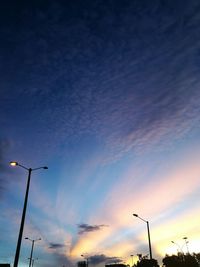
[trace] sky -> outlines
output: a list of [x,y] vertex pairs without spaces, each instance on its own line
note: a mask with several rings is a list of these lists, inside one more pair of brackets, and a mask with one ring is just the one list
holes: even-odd
[[199,252],[200,242],[200,145],[199,141],[200,133],[200,4],[198,0],[183,1],[147,0],[89,0],[11,1],[1,2],[0,17],[0,126],[0,262],[7,262],[13,265],[21,217],[28,173],[24,168],[8,166],[13,159],[29,169],[48,165],[48,170],[41,169],[32,172],[30,190],[19,263],[20,267],[27,266],[32,242],[23,238],[40,239],[35,244],[33,256],[38,267],[65,266],[72,267],[85,258],[89,258],[89,265],[103,267],[105,263],[122,262],[131,264],[137,260],[137,254],[149,254],[146,223],[131,214],[136,213],[143,219],[149,222],[153,256],[160,262],[166,253],[171,254],[181,250],[186,254],[187,248],[182,237],[188,237],[188,252]]

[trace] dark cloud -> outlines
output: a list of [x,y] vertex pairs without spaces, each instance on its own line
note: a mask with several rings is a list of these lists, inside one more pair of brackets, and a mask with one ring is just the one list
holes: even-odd
[[108,226],[103,224],[101,225],[92,225],[84,224],[80,224],[78,225],[79,231],[78,233],[81,234],[83,234],[87,232],[92,232],[101,230],[103,227],[107,227]]
[[109,257],[103,254],[99,254],[101,255],[97,255],[91,256],[88,258],[90,263],[93,264],[99,264],[104,262],[109,264],[114,263],[119,263],[123,261],[121,258],[117,257]]
[[60,243],[51,243],[53,242],[49,243],[49,248],[52,249],[59,249],[65,247],[65,245]]

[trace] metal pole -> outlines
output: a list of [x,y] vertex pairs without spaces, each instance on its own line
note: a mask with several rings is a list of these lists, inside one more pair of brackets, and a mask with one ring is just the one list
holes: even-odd
[[150,222],[146,221],[147,225],[148,236],[149,248],[150,260],[152,260],[152,254],[151,243],[150,234],[149,223]]
[[18,265],[19,258],[21,245],[22,238],[24,225],[25,220],[26,210],[27,205],[28,197],[30,182],[31,174],[32,170],[30,167],[28,170],[28,176],[26,192],[25,197],[23,211],[21,221],[20,229],[18,239],[16,251],[15,256],[14,263],[13,267],[17,267]]
[[33,252],[34,244],[35,240],[32,240],[32,246],[30,256],[29,267],[31,267],[32,259]]

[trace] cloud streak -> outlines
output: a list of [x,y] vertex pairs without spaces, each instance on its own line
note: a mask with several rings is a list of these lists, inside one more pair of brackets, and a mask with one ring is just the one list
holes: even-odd
[[47,248],[52,249],[59,249],[65,247],[65,245],[60,243],[56,243],[50,242],[49,245],[49,247]]
[[78,232],[79,235],[81,235],[85,233],[98,231],[105,227],[109,226],[107,225],[102,224],[100,225],[93,225],[83,224],[79,224],[78,227],[79,231]]
[[110,257],[103,254],[99,254],[101,255],[95,255],[91,256],[88,258],[90,263],[95,265],[96,264],[106,263],[108,264],[117,263],[121,263],[123,260],[121,258],[117,257]]

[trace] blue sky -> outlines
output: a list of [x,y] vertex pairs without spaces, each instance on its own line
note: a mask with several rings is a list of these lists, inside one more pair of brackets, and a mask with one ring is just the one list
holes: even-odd
[[[34,253],[38,266],[63,265],[75,265],[81,259],[81,254],[88,255],[91,264],[110,262],[120,260],[131,264],[130,254],[148,254],[146,225],[131,215],[136,212],[143,218],[150,221],[153,255],[159,260],[167,253],[174,253],[178,250],[171,240],[183,245],[183,237],[187,235],[189,242],[189,250],[197,252],[199,247],[199,211],[200,172],[199,161],[200,147],[199,143],[200,97],[199,61],[200,53],[200,3],[196,0],[188,2],[176,1],[96,1],[62,1],[31,1],[18,4],[9,2],[2,5],[0,19],[2,40],[0,46],[1,67],[0,89],[0,211],[2,215],[0,219],[0,261],[13,263],[26,184],[27,173],[22,168],[9,168],[9,162],[14,159],[29,168],[47,165],[49,169],[35,171],[32,176],[28,207],[23,237],[42,238],[36,245]],[[20,266],[27,266],[31,243],[23,239],[20,257]]]

